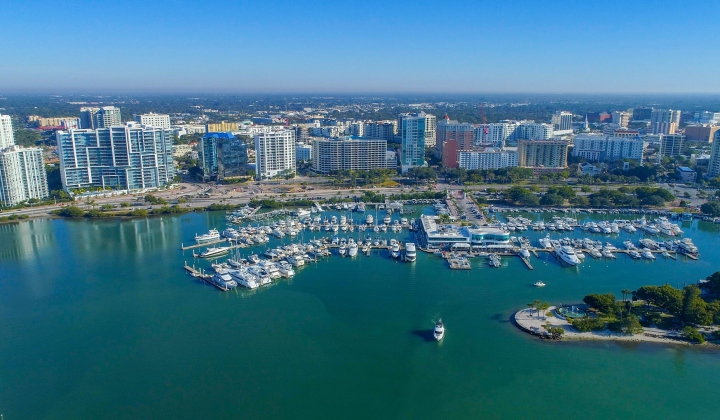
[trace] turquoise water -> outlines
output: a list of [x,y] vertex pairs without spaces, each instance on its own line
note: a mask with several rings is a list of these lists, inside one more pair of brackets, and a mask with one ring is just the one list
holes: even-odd
[[[530,271],[516,258],[503,258],[502,268],[490,268],[483,259],[473,259],[471,271],[450,271],[442,259],[419,252],[416,264],[397,263],[380,252],[354,259],[334,257],[298,270],[296,277],[261,290],[222,293],[184,274],[181,265],[192,260],[192,251],[180,251],[180,242],[191,243],[194,235],[225,224],[222,213],[202,213],[127,221],[92,221],[38,220],[0,226],[0,410],[5,419],[176,418],[360,419],[371,418],[553,418],[579,415],[586,419],[627,418],[716,418],[719,407],[715,392],[720,384],[720,352],[702,348],[645,344],[545,342],[521,333],[508,322],[511,313],[536,299],[557,303],[578,303],[586,293],[615,292],[648,284],[695,282],[720,268],[719,226],[697,221],[682,227],[700,248],[701,261],[674,260],[636,261],[620,255],[616,261],[587,259],[579,268],[562,268],[549,256],[530,258],[536,270]],[[441,316],[448,332],[439,345],[432,338],[433,322]],[[622,233],[614,238],[596,237],[619,244],[632,235]],[[537,279],[548,284],[544,289],[532,287]],[[523,233],[535,240],[541,234]],[[305,240],[321,234],[305,233]]]

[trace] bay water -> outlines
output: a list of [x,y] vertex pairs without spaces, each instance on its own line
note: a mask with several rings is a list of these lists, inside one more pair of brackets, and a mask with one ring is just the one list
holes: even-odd
[[[195,234],[227,225],[221,211],[131,220],[70,220],[42,219],[0,225],[0,412],[7,419],[188,418],[299,419],[433,418],[546,419],[579,416],[586,419],[716,418],[720,406],[715,393],[720,387],[720,352],[703,347],[615,342],[546,342],[520,332],[509,321],[511,314],[537,298],[552,304],[580,302],[587,293],[614,293],[648,284],[687,285],[720,269],[719,225],[698,221],[681,225],[700,250],[700,260],[633,260],[620,254],[615,261],[590,259],[577,268],[562,268],[551,256],[531,257],[532,272],[517,258],[503,258],[502,268],[490,268],[484,259],[473,259],[471,271],[451,271],[443,259],[420,252],[415,264],[396,262],[383,251],[353,259],[334,256],[300,268],[295,277],[254,291],[236,290],[224,293],[185,274],[182,263],[209,265],[180,250],[180,243],[191,244]],[[447,332],[441,344],[432,339],[433,322],[442,316]],[[617,245],[641,235],[622,233],[611,237],[591,236]],[[305,231],[304,240],[328,235]],[[541,289],[531,286],[539,279],[548,285]],[[581,237],[589,235],[579,231],[561,236]],[[339,234],[356,238],[373,232]],[[265,250],[258,247],[242,251],[244,255]],[[535,242],[541,233],[523,232]],[[408,232],[394,236],[408,240]]]

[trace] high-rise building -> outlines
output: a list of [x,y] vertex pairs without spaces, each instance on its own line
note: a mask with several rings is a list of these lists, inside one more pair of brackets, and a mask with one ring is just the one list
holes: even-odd
[[681,111],[669,109],[653,109],[651,114],[650,125],[653,134],[675,134],[676,131],[680,124]]
[[653,107],[639,106],[634,108],[632,116],[634,121],[650,121],[652,117]]
[[114,126],[121,126],[121,113],[120,109],[114,106],[106,106],[101,108],[89,107],[83,107],[80,111],[80,124],[81,128],[87,129],[108,128]]
[[493,170],[508,167],[518,167],[518,154],[517,150],[513,150],[490,148],[482,150],[462,150],[457,153],[458,157],[459,167],[469,170]]
[[629,124],[631,117],[630,113],[622,111],[614,111],[612,114],[612,122],[619,125],[621,127],[627,127]]
[[61,131],[56,132],[56,139],[60,161],[60,172],[63,186],[66,191],[91,188],[109,188],[123,190],[135,190],[165,186],[172,182],[175,174],[172,155],[173,151],[172,145],[173,137],[172,130],[134,124],[94,129],[85,129]]
[[573,156],[581,157],[589,161],[595,161],[599,162],[608,161],[613,161],[621,159],[633,159],[642,162],[643,157],[644,145],[643,140],[638,137],[613,137],[604,135],[590,134],[576,135],[573,141],[574,145],[573,150]]
[[387,161],[386,157],[387,143],[385,140],[359,139],[348,138],[342,139],[317,139],[313,140],[312,151],[312,164],[313,170],[319,173],[326,174],[336,171],[345,170],[361,170],[382,169],[387,168]]
[[11,118],[9,115],[4,115],[0,114],[0,149],[4,149],[15,144]]
[[678,156],[682,153],[685,141],[685,136],[678,134],[660,134],[660,146],[658,154],[659,157],[663,157]]
[[295,174],[296,169],[295,148],[295,132],[292,130],[281,130],[267,133],[258,133],[254,136],[256,156],[256,173],[257,179],[269,179],[282,174]]
[[11,206],[19,204],[31,199],[43,199],[49,196],[46,172],[44,162],[42,149],[36,148],[24,148],[16,145],[12,145],[0,150],[0,204],[7,206]]
[[563,168],[567,167],[567,153],[569,146],[569,142],[562,140],[520,140],[518,143],[518,166],[524,167],[543,168]]
[[310,162],[312,159],[312,144],[308,144],[301,142],[296,142],[296,162]]
[[528,122],[524,121],[519,123],[510,137],[515,141],[520,140],[547,140],[552,138],[554,134],[554,128],[552,124]]
[[170,117],[166,114],[161,114],[150,113],[146,114],[142,114],[134,116],[135,121],[143,125],[145,125],[167,129],[171,128],[170,127]]
[[413,166],[425,166],[425,147],[435,147],[436,116],[421,112],[416,114],[401,114],[399,120],[401,139],[401,164],[403,173]]
[[711,156],[709,162],[707,175],[711,178],[715,177],[720,176],[720,131],[716,131],[714,135],[713,141],[711,149]]
[[710,143],[714,137],[715,132],[720,131],[720,126],[707,124],[703,124],[701,125],[690,125],[686,126],[684,132],[686,139],[686,141],[691,142]]
[[472,148],[474,144],[475,128],[472,124],[466,123],[458,123],[458,121],[452,120],[446,115],[436,126],[436,148],[441,157],[442,165],[447,168],[458,168],[457,152],[460,150],[468,150]]
[[398,131],[398,122],[393,120],[394,121],[381,121],[366,123],[364,125],[364,137],[371,139],[378,139],[385,140],[388,142],[393,142]]
[[242,140],[237,138],[231,133],[208,133],[201,138],[199,150],[200,154],[199,158],[203,169],[203,177],[210,179],[223,180],[223,179],[247,175],[248,163],[247,145]]
[[238,131],[240,125],[236,122],[229,122],[223,121],[219,123],[210,123],[206,124],[206,133],[221,132],[229,132]]
[[571,112],[563,111],[556,111],[552,116],[551,122],[556,135],[571,134],[573,133],[573,129],[572,122],[573,115]]

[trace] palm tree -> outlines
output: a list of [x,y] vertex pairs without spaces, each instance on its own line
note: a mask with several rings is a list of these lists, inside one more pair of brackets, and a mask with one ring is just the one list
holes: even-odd
[[536,302],[538,302],[538,300],[535,301],[530,303],[527,303],[527,306],[531,309],[535,309],[536,305]]
[[544,312],[546,310],[550,307],[550,304],[547,302],[541,302],[537,305],[538,313],[538,317],[540,317],[540,312]]
[[627,296],[631,294],[631,291],[627,289],[622,289],[621,292],[623,296],[623,302],[627,301],[626,300],[626,296]]

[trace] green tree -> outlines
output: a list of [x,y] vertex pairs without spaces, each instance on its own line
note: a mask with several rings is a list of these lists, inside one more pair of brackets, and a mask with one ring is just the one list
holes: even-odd
[[40,133],[34,130],[21,129],[17,129],[14,133],[15,144],[26,147],[36,146],[41,139]]
[[683,288],[683,303],[681,317],[683,321],[695,324],[704,325],[712,324],[712,314],[707,311],[707,304],[701,297],[701,292],[698,286],[694,285],[689,285]]
[[636,298],[646,301],[662,308],[675,315],[680,314],[683,306],[683,292],[669,285],[666,284],[662,286],[641,286],[635,293]]
[[694,327],[688,325],[683,328],[682,333],[683,337],[691,341],[698,343],[704,343],[706,340],[704,335]]
[[81,217],[83,216],[85,212],[77,206],[71,205],[72,206],[67,206],[62,208],[62,209],[56,211],[56,214],[63,217],[67,217],[72,218]]
[[608,327],[611,331],[618,332],[624,334],[632,335],[639,334],[643,332],[643,328],[638,319],[635,315],[631,314],[621,320],[609,323]]
[[608,315],[614,315],[615,311],[615,305],[616,299],[613,293],[608,293],[606,294],[591,294],[584,297],[583,301],[587,304],[601,312]]
[[703,214],[706,214],[715,217],[720,217],[720,201],[717,201],[713,200],[702,204],[700,208]]

